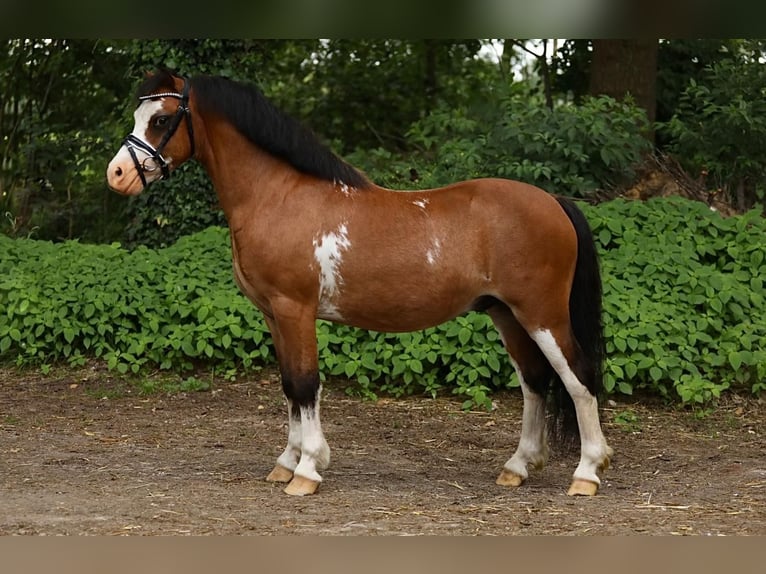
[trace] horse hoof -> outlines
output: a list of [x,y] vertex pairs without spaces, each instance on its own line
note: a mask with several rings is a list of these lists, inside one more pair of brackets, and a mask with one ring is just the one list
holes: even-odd
[[518,487],[523,483],[525,479],[521,476],[504,468],[503,468],[495,483],[501,486],[512,487]]
[[266,481],[273,482],[285,483],[289,483],[293,478],[293,472],[286,468],[278,464],[274,468],[269,474],[266,478]]
[[567,493],[570,496],[593,496],[597,493],[599,486],[597,483],[591,481],[580,479],[574,479]]
[[320,484],[320,482],[297,475],[295,475],[284,490],[285,494],[296,496],[302,496],[314,494],[317,490]]

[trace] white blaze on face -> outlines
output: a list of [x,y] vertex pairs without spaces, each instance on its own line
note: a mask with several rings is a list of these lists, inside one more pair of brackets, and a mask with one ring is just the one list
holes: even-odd
[[[130,153],[124,144],[111,161],[107,169],[107,176],[109,183],[113,188],[130,193],[139,193],[143,186],[139,181],[139,176]],[[152,117],[162,108],[162,101],[145,100],[134,110],[134,127],[132,135],[148,143],[147,137],[148,127]],[[148,183],[152,181],[161,175],[160,170],[153,170],[144,173]],[[140,149],[134,148],[139,164],[149,157],[147,153]],[[171,159],[166,156],[167,161]]]
[[419,199],[412,202],[413,204],[422,209],[426,209],[427,206],[429,201],[428,199]]
[[[149,144],[148,137],[147,138],[149,123],[154,115],[162,109],[162,100],[145,100],[138,106],[134,112],[134,128],[132,132],[133,136]],[[137,148],[135,151],[139,160],[139,162],[149,155]],[[129,156],[127,149],[123,146],[119,153],[124,153]]]
[[[134,128],[132,135],[154,146],[148,139],[148,132],[149,124],[153,116],[162,109],[163,99],[156,100],[146,100],[141,103],[134,112]],[[166,160],[169,164],[173,159],[169,156],[164,156]],[[136,154],[142,154],[149,156],[140,150],[136,150]]]
[[144,141],[148,142],[147,138],[149,123],[151,119],[157,112],[161,110],[164,99],[160,99],[156,100],[145,100],[138,106],[134,112],[134,121],[135,121],[133,133],[134,136]]
[[313,241],[315,260],[319,266],[319,279],[320,283],[319,294],[319,316],[327,319],[342,319],[336,303],[343,281],[340,271],[343,254],[350,248],[351,244],[348,235],[347,225],[343,223],[335,230],[322,235]]

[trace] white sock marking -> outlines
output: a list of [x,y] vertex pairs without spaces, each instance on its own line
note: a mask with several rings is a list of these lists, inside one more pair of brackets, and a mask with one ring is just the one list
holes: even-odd
[[328,467],[330,460],[330,450],[322,432],[319,413],[319,394],[315,406],[300,407],[302,436],[300,461],[295,469],[294,473],[318,482],[323,481],[317,470]]
[[598,473],[600,467],[609,457],[611,450],[607,445],[600,426],[596,397],[591,394],[571,369],[561,349],[552,334],[549,330],[542,329],[530,334],[560,377],[575,404],[581,440],[581,456],[579,464],[574,474],[574,478],[586,480],[600,484]]
[[301,420],[292,416],[292,401],[287,398],[288,426],[288,440],[286,448],[278,458],[277,463],[293,472],[298,464],[300,457],[302,441],[301,440],[302,435]]
[[524,479],[528,477],[528,464],[540,469],[548,459],[548,449],[545,433],[545,399],[533,391],[525,382],[523,376],[516,363],[512,361],[520,381],[524,400],[523,407],[521,436],[517,449],[511,458],[505,463],[504,467]]

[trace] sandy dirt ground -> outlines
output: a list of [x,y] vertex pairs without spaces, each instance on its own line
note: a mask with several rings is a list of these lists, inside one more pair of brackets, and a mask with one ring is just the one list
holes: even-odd
[[616,454],[597,497],[565,496],[578,453],[553,451],[548,465],[515,490],[497,486],[493,481],[518,442],[522,405],[519,391],[496,394],[493,412],[462,412],[459,399],[417,397],[368,401],[346,395],[342,383],[325,384],[322,407],[323,425],[334,456],[317,495],[301,498],[286,496],[279,486],[263,481],[286,442],[286,417],[280,386],[274,372],[263,371],[234,382],[215,379],[207,392],[146,393],[97,365],[78,369],[55,369],[49,374],[0,368],[0,534],[52,535],[63,534],[150,535],[252,534],[371,535],[605,535],[766,535],[766,403],[749,397],[730,396],[706,417],[645,402],[606,402],[601,409],[604,431]]

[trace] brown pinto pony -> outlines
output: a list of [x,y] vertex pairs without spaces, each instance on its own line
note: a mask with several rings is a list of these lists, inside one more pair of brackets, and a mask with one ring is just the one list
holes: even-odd
[[162,70],[148,76],[139,88],[134,129],[107,167],[108,184],[117,192],[133,196],[192,157],[202,164],[213,183],[230,227],[234,276],[241,291],[261,310],[273,336],[287,404],[289,427],[287,445],[266,480],[288,483],[284,492],[295,495],[314,494],[322,479],[318,471],[328,466],[331,455],[320,426],[320,387],[315,321],[319,318],[379,331],[407,331],[429,328],[475,308],[486,311],[493,320],[520,378],[524,402],[520,444],[497,478],[499,485],[518,486],[528,477],[527,466],[540,467],[547,460],[546,395],[553,380],[573,431],[579,430],[581,456],[568,494],[595,495],[612,453],[601,431],[597,406],[604,352],[601,319],[601,285],[594,243],[584,216],[573,203],[521,182],[498,179],[472,180],[433,190],[402,192],[381,188],[332,153],[307,130],[274,107],[256,88],[219,77],[201,76],[187,79]]

